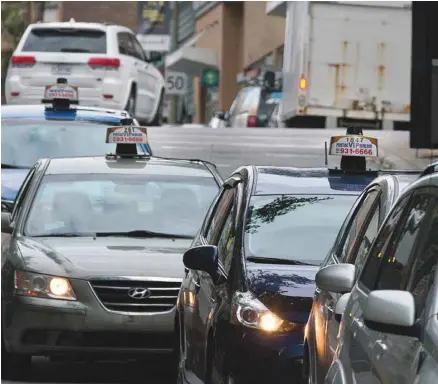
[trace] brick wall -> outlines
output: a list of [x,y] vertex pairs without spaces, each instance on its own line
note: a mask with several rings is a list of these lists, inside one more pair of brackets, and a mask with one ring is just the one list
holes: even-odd
[[62,21],[67,21],[73,18],[78,22],[103,22],[112,23],[125,26],[136,32],[138,27],[138,20],[137,1],[108,1],[103,2],[93,1],[82,2],[76,1],[63,1],[61,7],[61,15]]

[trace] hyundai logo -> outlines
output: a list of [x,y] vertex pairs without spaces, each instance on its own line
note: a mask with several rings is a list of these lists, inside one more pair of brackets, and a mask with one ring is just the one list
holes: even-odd
[[129,289],[128,294],[128,296],[132,298],[133,299],[137,299],[139,300],[148,298],[151,294],[151,293],[147,288],[137,287],[138,288],[133,288]]

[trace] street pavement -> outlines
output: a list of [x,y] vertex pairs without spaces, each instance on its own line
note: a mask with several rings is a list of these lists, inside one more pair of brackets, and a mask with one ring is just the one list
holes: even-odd
[[[200,159],[215,162],[224,178],[239,166],[248,164],[302,167],[317,167],[324,166],[324,142],[329,140],[329,136],[343,134],[346,130],[308,129],[257,129],[253,128],[239,129],[218,129],[191,127],[184,128],[176,127],[148,128],[149,141],[156,156]],[[89,365],[78,363],[50,363],[44,358],[35,359],[32,375],[32,383],[124,383],[171,384],[175,382],[170,373],[171,364],[164,362],[158,364],[152,360],[139,363],[119,364],[114,363]],[[409,148],[409,133],[390,131],[365,131],[364,134],[378,138],[382,167],[392,169],[423,169],[432,159],[417,158],[414,151]],[[6,384],[13,382],[1,381]]]

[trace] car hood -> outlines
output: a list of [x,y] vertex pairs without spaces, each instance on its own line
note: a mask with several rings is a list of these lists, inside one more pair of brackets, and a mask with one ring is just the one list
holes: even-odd
[[302,266],[271,264],[263,264],[247,262],[247,277],[249,289],[266,307],[279,316],[291,322],[306,323],[312,306],[315,288],[315,276],[320,266]]
[[184,267],[182,259],[183,253],[190,247],[192,240],[188,239],[167,239],[157,238],[143,239],[122,237],[88,238],[49,238],[21,238],[17,243],[24,261],[26,270],[47,274],[88,280],[93,278],[100,277],[141,276],[180,278],[184,278]]
[[29,169],[1,169],[1,199],[4,200],[14,201],[16,197],[17,193],[29,171]]

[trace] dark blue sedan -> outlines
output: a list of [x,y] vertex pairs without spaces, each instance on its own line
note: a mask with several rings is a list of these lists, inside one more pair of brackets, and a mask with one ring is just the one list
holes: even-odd
[[[2,179],[1,192],[2,204],[8,205],[12,204],[22,183],[30,168],[41,158],[100,155],[115,151],[115,144],[105,144],[106,128],[112,125],[120,125],[122,119],[126,119],[131,117],[127,112],[97,108],[89,108],[78,106],[65,110],[55,110],[42,105],[2,106],[1,111],[2,140],[1,147],[1,175]],[[152,154],[149,145],[141,144],[140,151]]]
[[180,383],[225,383],[229,384],[256,383],[292,383],[295,377],[298,383],[301,377],[301,363],[304,351],[304,331],[312,304],[315,287],[315,275],[334,241],[344,219],[360,193],[376,176],[374,172],[352,174],[321,169],[308,169],[248,166],[239,169],[226,181],[212,206],[192,247],[184,256],[186,275],[181,288],[177,308],[176,327],[179,333],[178,378]]

